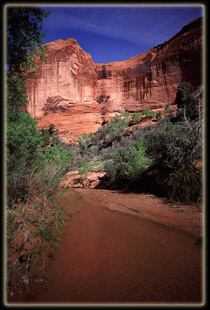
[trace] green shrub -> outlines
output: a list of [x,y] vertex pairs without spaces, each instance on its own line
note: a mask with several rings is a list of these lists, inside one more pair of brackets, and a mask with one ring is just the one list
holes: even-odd
[[155,112],[153,110],[149,109],[142,111],[142,115],[144,115],[148,118],[152,118],[155,117]]
[[85,134],[83,135],[79,137],[78,136],[79,147],[82,155],[87,155],[89,153],[88,149],[89,145],[90,147],[92,143],[91,142],[92,135],[90,134]]
[[49,130],[45,129],[41,129],[40,131],[42,136],[40,137],[42,138],[41,141],[41,147],[44,147],[49,145],[51,140],[50,137],[50,135]]
[[[155,161],[160,168],[160,171],[164,171],[168,175],[169,183],[167,184],[167,190],[170,197],[177,200],[188,201],[192,200],[195,201],[199,199],[201,192],[201,172],[196,166],[196,162],[202,158],[202,138],[198,129],[194,123],[184,122],[172,124],[168,119],[162,119],[156,129],[145,136],[145,139],[147,147],[147,153],[149,157]],[[168,189],[169,184],[169,191]]]
[[107,175],[113,183],[121,183],[127,181],[128,181],[128,179],[129,171],[128,173],[129,162],[134,156],[134,150],[133,148],[123,147],[119,147],[118,149],[111,154],[111,160],[105,163],[105,170],[107,174]]
[[16,119],[11,119],[7,123],[6,133],[7,139],[7,184],[8,196],[11,199],[15,199],[18,197],[25,196],[27,192],[28,176],[33,165],[37,158],[37,152],[40,147],[41,133],[37,129],[36,125],[37,121],[24,111],[20,110],[16,110]]
[[89,166],[88,163],[86,163],[82,161],[80,164],[78,171],[79,173],[86,176],[87,175],[89,170]]
[[131,158],[128,164],[128,169],[129,179],[132,181],[137,181],[139,177],[140,177],[142,173],[150,163],[152,161],[147,157],[146,156],[146,148],[144,144],[143,136],[140,137],[140,138],[135,141],[135,146],[133,149],[133,158]]
[[36,161],[31,168],[31,169],[28,174],[28,184],[27,199],[34,196],[40,197],[39,196],[45,195],[49,196],[54,193],[55,190],[59,184],[62,177],[64,173],[64,168],[66,167],[62,165],[58,165],[56,162],[48,160],[46,157],[40,154],[40,156]]
[[56,145],[60,143],[59,138],[59,137],[60,136],[56,135],[52,137],[51,145],[52,143],[52,145]]
[[191,84],[187,82],[183,82],[178,85],[176,97],[175,102],[176,103],[179,110],[179,115],[178,115],[180,120],[186,117],[190,120],[196,119],[197,115],[196,104],[197,106],[197,101],[193,95],[192,92],[193,92],[193,88]]
[[177,169],[180,167],[191,164],[197,160],[201,158],[201,153],[202,139],[200,135],[196,126],[192,122],[190,126],[186,123],[178,123],[174,124],[166,119],[162,119],[156,129],[146,135],[145,141],[147,145],[147,153],[150,158],[155,160],[160,163],[163,168],[170,169]]
[[80,153],[80,154],[84,156],[88,156],[92,154],[96,154],[100,149],[106,148],[113,145],[113,142],[118,142],[121,140],[127,126],[127,122],[123,117],[122,119],[119,115],[115,115],[115,116],[111,121],[107,123],[107,125],[100,128],[94,134],[90,135],[84,135],[78,138]]
[[59,139],[58,130],[56,129],[55,128],[54,124],[50,124],[48,129],[42,129],[40,130],[41,134],[41,147],[43,148],[50,145],[55,145],[60,143]]
[[74,157],[74,153],[71,151],[66,150],[66,149],[59,144],[57,144],[48,149],[44,152],[43,157],[44,158],[50,163],[56,163],[57,166],[63,166],[71,162],[73,162],[72,161]]
[[155,116],[157,120],[160,120],[162,117],[161,111],[160,111],[156,113]]
[[109,131],[115,131],[119,128],[122,129],[127,127],[127,122],[125,118],[121,118],[120,115],[116,114],[113,119],[109,122],[107,124],[107,126],[106,126]]
[[125,187],[128,187],[129,183],[137,182],[140,177],[142,173],[149,164],[152,161],[146,157],[146,149],[143,140],[143,136],[141,138],[135,141],[135,146],[124,147],[120,147],[115,151],[111,155],[111,159],[105,163],[105,170],[108,176],[113,183],[120,184],[124,183]]
[[40,140],[41,136],[37,129],[36,124],[37,126],[37,121],[24,111],[18,109],[17,116],[16,120],[7,123],[6,133],[7,135],[7,141],[8,161],[14,162],[9,164],[13,167],[11,168],[17,169],[17,165],[19,162],[19,166],[23,162],[28,162],[36,156],[36,152],[40,145]]
[[10,119],[7,123],[7,127],[6,131],[7,137],[7,184],[8,204],[11,206],[15,201],[20,200],[25,201],[29,199],[28,196],[35,192],[38,194],[38,188],[41,194],[50,184],[55,188],[53,184],[59,184],[58,180],[62,173],[61,172],[67,163],[71,162],[73,158],[73,153],[65,149],[59,144],[54,145],[43,152],[42,148],[49,145],[50,138],[50,134],[48,130],[44,130],[38,131],[37,126],[37,121],[24,111],[16,109],[16,118]]
[[55,130],[55,126],[52,122],[49,126],[49,132],[51,136],[54,134]]
[[177,170],[175,170],[170,174],[169,183],[170,187],[171,185],[171,194],[172,198],[179,201],[183,201],[188,202],[192,201],[196,202],[201,197],[202,183],[202,174],[201,169],[195,167],[191,165],[187,166],[184,166]]
[[135,112],[131,115],[132,121],[132,122],[134,125],[140,123],[142,121],[141,114],[137,112]]

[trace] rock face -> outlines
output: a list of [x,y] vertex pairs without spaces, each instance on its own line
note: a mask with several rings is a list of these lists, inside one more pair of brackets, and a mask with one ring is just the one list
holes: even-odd
[[47,62],[39,64],[40,70],[36,75],[27,79],[29,86],[28,93],[29,101],[28,112],[39,121],[39,127],[46,127],[53,122],[64,140],[69,141],[73,134],[89,133],[96,131],[99,126],[117,112],[122,111],[134,112],[149,109],[163,109],[166,104],[174,102],[178,84],[183,81],[190,82],[194,87],[202,84],[202,19],[198,18],[186,26],[178,33],[170,39],[147,52],[124,61],[101,64],[94,63],[90,55],[80,47],[75,39],[59,40],[46,44],[49,52]]

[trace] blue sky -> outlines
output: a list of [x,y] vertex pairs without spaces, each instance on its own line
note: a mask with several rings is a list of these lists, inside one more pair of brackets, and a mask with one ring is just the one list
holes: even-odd
[[202,5],[158,5],[135,5],[88,5],[42,6],[43,8],[52,12],[52,13],[43,23],[42,33],[46,35],[45,43],[60,39],[74,38],[85,51],[91,54],[94,62],[101,63],[124,60],[148,51],[153,47],[164,42],[180,31],[182,27],[196,18],[204,14]]

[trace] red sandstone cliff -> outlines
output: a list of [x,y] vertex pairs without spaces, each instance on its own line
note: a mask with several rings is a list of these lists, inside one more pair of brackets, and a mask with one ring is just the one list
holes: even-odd
[[52,123],[58,128],[64,140],[68,141],[73,133],[79,134],[93,132],[100,126],[103,120],[121,110],[132,112],[148,109],[161,109],[168,103],[174,103],[177,87],[180,82],[186,81],[197,87],[202,83],[202,75],[201,71],[202,63],[202,19],[199,18],[182,28],[182,30],[170,39],[147,52],[124,61],[101,64],[95,64],[90,55],[80,47],[75,39],[59,40],[46,44],[48,48],[48,60],[44,63],[40,63],[40,71],[34,76],[28,78],[29,90],[28,88],[29,103],[28,110],[30,114],[38,119],[40,127],[45,127]]

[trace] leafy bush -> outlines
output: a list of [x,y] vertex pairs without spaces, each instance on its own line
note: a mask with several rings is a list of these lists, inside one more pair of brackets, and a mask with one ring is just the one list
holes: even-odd
[[78,171],[79,173],[83,175],[87,175],[89,170],[89,168],[88,164],[82,161],[80,164]]
[[144,114],[147,118],[151,118],[155,117],[155,112],[150,109],[146,109],[148,110],[144,110],[142,113],[143,116]]
[[121,147],[118,148],[118,149],[111,154],[111,160],[105,163],[105,170],[107,174],[111,181],[117,183],[121,183],[127,181],[128,181],[128,168],[130,159],[134,157],[134,152],[133,148]]
[[157,112],[155,116],[157,120],[160,120],[162,116],[161,111],[160,111],[158,112]]
[[49,126],[49,132],[51,136],[54,134],[55,130],[55,126],[52,122]]
[[8,121],[6,130],[7,138],[7,172],[8,190],[8,194],[11,198],[15,196],[19,196],[22,190],[23,195],[26,193],[24,188],[27,182],[28,173],[33,165],[37,157],[37,151],[40,147],[41,135],[36,126],[37,121],[24,111],[20,110],[16,110],[16,119]]
[[56,163],[57,166],[64,166],[64,165],[69,163],[73,160],[74,156],[74,154],[72,151],[68,151],[59,144],[57,144],[48,149],[44,152],[43,157],[44,158],[50,163]]
[[16,118],[19,118],[19,108],[22,106],[26,106],[27,102],[28,104],[28,99],[26,93],[27,89],[26,82],[26,77],[23,75],[14,75],[10,73],[8,73],[6,77],[7,91],[7,122],[11,121],[15,122]]
[[117,115],[109,122],[108,122],[106,126],[100,128],[93,134],[88,134],[90,135],[85,134],[78,138],[80,153],[83,157],[87,157],[93,155],[98,154],[98,152],[104,148],[106,148],[113,145],[115,142],[119,142],[122,138],[125,132],[124,130],[127,126],[127,123],[125,119],[123,119],[118,115]]
[[176,169],[185,165],[190,164],[201,158],[201,148],[202,142],[197,127],[192,123],[190,126],[186,123],[180,123],[172,124],[168,119],[163,119],[159,124],[156,129],[151,132],[146,136],[147,150],[148,155],[152,158],[159,162],[164,168],[169,169]]
[[126,128],[127,126],[127,122],[125,118],[121,118],[119,114],[116,114],[113,119],[109,122],[108,123],[106,127],[112,131],[116,131],[119,128]]
[[105,163],[105,170],[107,173],[107,175],[113,183],[122,185],[123,183],[127,188],[130,183],[137,182],[140,177],[142,173],[151,161],[146,157],[145,153],[146,151],[143,140],[143,136],[141,138],[135,141],[135,146],[125,147],[120,147],[115,151],[111,155],[110,153],[111,160]]
[[[50,134],[49,130],[44,130],[38,131],[37,126],[37,121],[24,111],[17,108],[16,113],[16,117],[7,122],[6,135],[7,133],[7,192],[9,200],[8,203],[11,204],[18,199],[27,200],[29,192],[31,193],[32,183],[34,187],[39,186],[41,194],[42,183],[45,183],[45,188],[47,182],[51,183],[55,181],[60,173],[61,167],[63,167],[73,159],[73,152],[65,150],[59,143],[42,152],[42,148],[49,144],[50,140]],[[53,175],[48,171],[52,168]]]
[[40,131],[42,136],[41,147],[45,147],[50,145],[51,144],[52,146],[60,143],[60,139],[58,134],[58,130],[56,129],[55,128],[54,124],[50,124],[48,129],[43,129],[43,127]]
[[193,88],[190,83],[184,82],[178,85],[176,97],[175,101],[179,110],[179,118],[182,119],[187,117],[190,120],[196,119],[197,115],[197,113],[196,106],[197,102],[195,98],[192,93],[193,92]]
[[134,156],[133,157],[130,161],[128,165],[128,169],[129,179],[132,181],[137,181],[139,177],[140,177],[142,173],[149,164],[152,161],[147,157],[146,156],[146,148],[144,144],[143,136],[140,137],[140,138],[135,141],[135,147],[133,148],[133,152]]
[[90,153],[88,149],[91,145],[92,144],[91,141],[91,137],[90,133],[89,135],[87,134],[85,134],[83,135],[79,137],[78,136],[79,147],[82,155],[85,156],[83,155],[88,155]]
[[137,112],[134,112],[131,116],[131,121],[133,125],[140,123],[142,121],[141,114]]
[[146,135],[145,139],[147,147],[147,155],[156,162],[163,171],[167,172],[171,189],[170,192],[171,197],[177,200],[195,200],[199,198],[201,185],[201,173],[196,167],[196,162],[202,158],[202,138],[198,129],[194,123],[184,122],[172,124],[168,119],[162,119],[156,129]]
[[37,121],[24,111],[18,109],[17,116],[15,121],[8,122],[6,130],[7,136],[8,161],[11,161],[10,166],[15,169],[17,169],[17,161],[21,161],[19,165],[23,162],[27,162],[34,158],[37,150],[40,145],[40,138],[41,136],[37,129],[36,124],[37,126]]
[[187,202],[194,201],[196,202],[201,196],[202,182],[202,174],[201,169],[195,167],[191,165],[187,165],[189,166],[184,166],[178,169],[179,170],[175,170],[170,174],[169,183],[170,187],[171,185],[171,194],[172,198],[179,201],[183,201]]
[[63,175],[65,166],[61,165],[59,165],[55,162],[53,160],[49,161],[46,157],[41,154],[40,155],[36,161],[28,172],[27,177],[27,182],[26,186],[27,192],[26,197],[28,201],[29,199],[33,200],[33,197],[40,197],[44,195],[50,196],[54,193],[57,187],[58,186]]
[[40,131],[42,136],[41,147],[44,147],[49,145],[51,140],[50,138],[50,134],[48,129],[41,129]]

